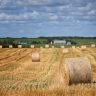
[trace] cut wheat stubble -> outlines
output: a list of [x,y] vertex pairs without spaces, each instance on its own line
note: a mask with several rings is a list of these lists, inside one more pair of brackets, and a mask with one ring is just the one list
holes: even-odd
[[65,85],[68,85],[82,83],[91,83],[92,81],[92,73],[91,66],[89,60],[85,57],[80,57],[76,58],[67,58],[62,60],[60,64],[61,67],[60,68],[61,71],[60,72],[61,75],[64,80],[63,80]]

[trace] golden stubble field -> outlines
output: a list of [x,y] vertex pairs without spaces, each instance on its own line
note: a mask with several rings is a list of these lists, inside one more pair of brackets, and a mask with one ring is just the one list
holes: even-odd
[[[96,96],[96,74],[96,48],[87,48],[87,50],[82,52],[80,48],[68,48],[68,53],[64,55],[62,52],[63,48],[22,48],[16,48],[8,49],[10,48],[6,48],[4,49],[0,49],[0,96],[86,96]],[[84,84],[79,84],[75,85],[73,84],[69,86],[66,86],[60,82],[63,80],[61,80],[59,70],[60,61],[65,58],[80,57],[84,57],[84,56],[88,58],[91,64],[92,68],[93,79],[91,84],[88,83]],[[32,52],[39,52],[40,54],[40,62],[32,62],[32,58],[31,57]]]

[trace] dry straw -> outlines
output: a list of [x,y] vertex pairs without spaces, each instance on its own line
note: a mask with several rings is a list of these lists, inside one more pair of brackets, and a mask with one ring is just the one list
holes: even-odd
[[45,45],[45,48],[49,48],[49,45]]
[[63,49],[63,54],[67,54],[68,53],[68,49]]
[[34,45],[31,45],[31,48],[34,48]]
[[86,51],[86,46],[84,45],[82,45],[81,48],[82,51]]
[[11,45],[9,45],[9,48],[13,48],[13,46]]
[[91,44],[91,47],[94,48],[95,48],[95,44]]
[[77,58],[67,58],[62,60],[60,64],[60,74],[62,74],[62,76],[64,79],[64,83],[67,85],[73,84],[84,83],[91,83],[92,81],[92,75],[91,66],[89,60],[85,57],[81,57]]
[[2,45],[0,45],[0,48],[2,48]]
[[36,52],[33,52],[32,55],[32,62],[39,62],[40,60],[40,54]]
[[18,48],[22,48],[22,45],[18,45]]
[[64,46],[61,46],[61,48],[64,48]]

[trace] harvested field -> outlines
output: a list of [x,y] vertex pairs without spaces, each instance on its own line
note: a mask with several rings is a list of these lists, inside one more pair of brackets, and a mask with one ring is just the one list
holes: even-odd
[[[96,48],[87,48],[87,50],[85,51],[83,51],[79,48],[68,48],[68,52],[67,54],[63,54],[62,51],[64,49],[60,48],[19,48],[13,48],[11,49],[7,48],[3,49],[0,49],[0,96],[26,96],[27,93],[27,96],[42,96],[43,93],[43,96],[84,96],[95,96],[96,94]],[[62,59],[71,58],[76,58],[79,57],[87,57],[90,62],[92,69],[92,74],[93,78],[92,83],[83,83],[75,84],[77,85],[72,84],[69,86],[64,87],[64,81],[62,77],[61,75],[60,77],[60,62]],[[33,53],[36,52],[40,53],[40,62],[32,62],[32,53]]]

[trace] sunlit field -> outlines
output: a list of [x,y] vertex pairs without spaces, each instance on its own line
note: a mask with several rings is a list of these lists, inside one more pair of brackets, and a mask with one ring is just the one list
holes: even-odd
[[[83,51],[79,48],[73,48],[69,47],[71,48],[67,48],[69,52],[67,54],[63,54],[62,52],[63,48],[22,48],[14,48],[8,49],[10,48],[4,48],[0,49],[0,96],[96,96],[96,48],[87,47],[86,51]],[[92,83],[90,83],[74,84],[65,86],[64,84],[61,84],[60,71],[59,73],[60,67],[60,61],[65,58],[71,58],[73,57],[86,57],[89,59],[92,69]],[[40,53],[40,62],[32,62],[32,57],[31,59],[32,52],[36,52]]]

